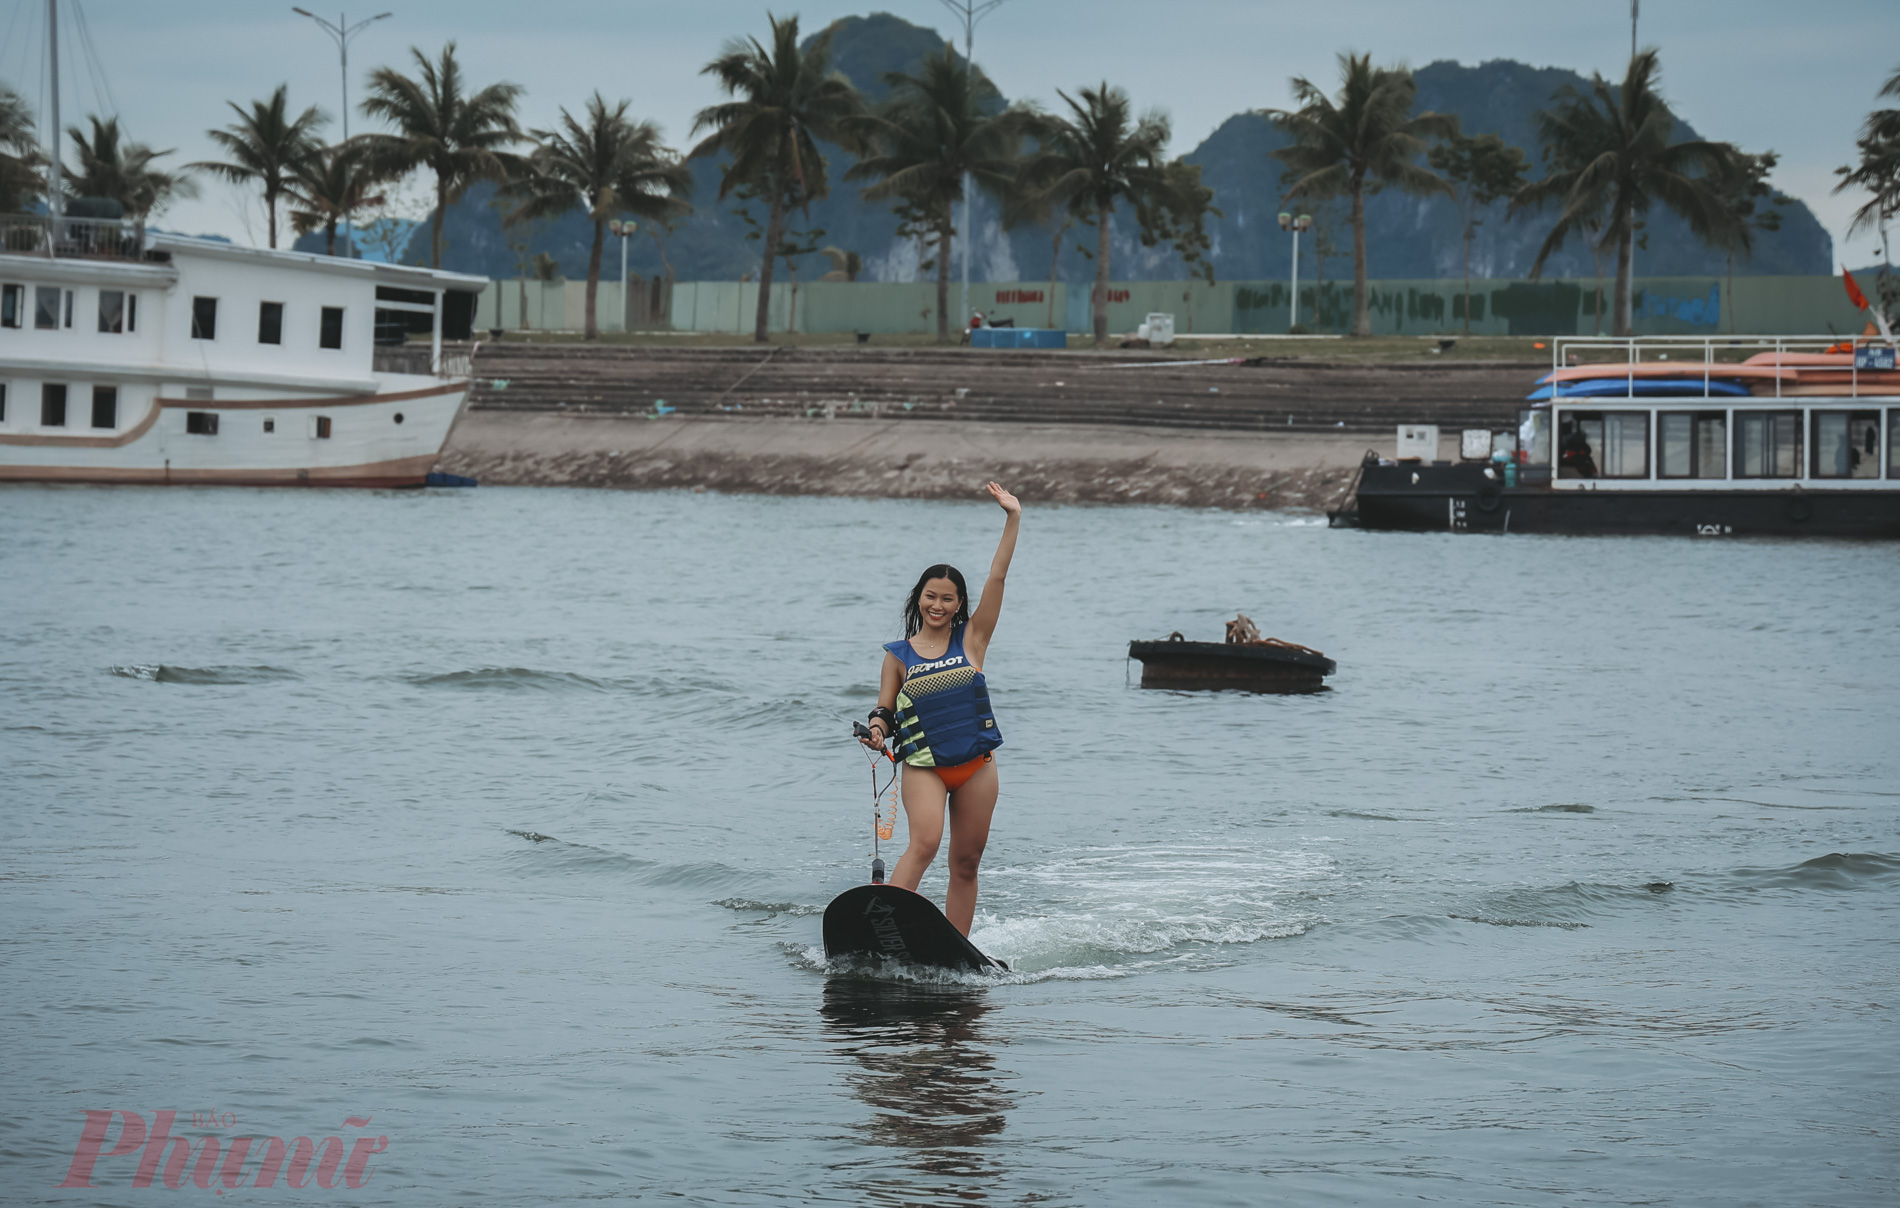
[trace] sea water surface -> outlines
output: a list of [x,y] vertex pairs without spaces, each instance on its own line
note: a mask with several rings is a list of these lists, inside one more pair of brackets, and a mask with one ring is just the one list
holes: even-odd
[[[522,489],[411,493],[15,488],[0,491],[0,1016],[0,1198],[9,1204],[278,1201],[437,1206],[647,1200],[701,1204],[1161,1204],[1890,1205],[1900,1198],[1895,1027],[1900,1001],[1900,559],[1891,545],[1404,535],[1330,531],[1306,517],[1124,508],[1029,509],[988,671],[1006,745],[974,939],[1014,967],[997,980],[828,977],[818,940],[821,908],[869,868],[870,773],[846,726],[872,704],[879,658],[916,571],[946,558],[980,582],[1002,520],[994,505]],[[89,1189],[61,1189],[89,1111],[178,1112],[174,1135],[205,1139],[387,1136],[362,1188],[240,1185],[134,1188],[136,1156],[100,1156]],[[1125,643],[1174,631],[1212,640],[1236,610],[1339,661],[1330,692],[1290,697],[1139,691]]]

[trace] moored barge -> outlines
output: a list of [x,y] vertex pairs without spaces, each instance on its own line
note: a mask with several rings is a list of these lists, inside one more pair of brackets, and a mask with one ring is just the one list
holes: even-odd
[[1756,535],[1900,538],[1900,378],[1891,344],[1863,339],[1648,337],[1626,340],[1584,337],[1553,339],[1553,369],[1529,396],[1514,432],[1467,433],[1461,459],[1366,456],[1350,506],[1334,518],[1369,529],[1510,533]]

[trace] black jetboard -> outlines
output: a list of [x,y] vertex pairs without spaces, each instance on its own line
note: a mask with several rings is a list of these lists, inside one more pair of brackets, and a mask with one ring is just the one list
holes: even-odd
[[929,899],[905,889],[885,884],[858,885],[837,897],[826,909],[823,920],[824,947],[828,958],[880,956],[912,964],[973,971],[1006,970],[1007,966],[979,951]]

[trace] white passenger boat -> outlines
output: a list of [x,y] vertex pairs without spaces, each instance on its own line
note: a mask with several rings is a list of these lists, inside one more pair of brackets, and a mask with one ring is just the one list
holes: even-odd
[[[430,473],[468,394],[469,353],[444,355],[443,341],[466,338],[483,277],[300,253],[243,248],[213,240],[143,234],[129,222],[25,215],[0,218],[0,481],[361,486],[421,486]],[[386,339],[428,332],[429,345],[379,346],[379,330]]]

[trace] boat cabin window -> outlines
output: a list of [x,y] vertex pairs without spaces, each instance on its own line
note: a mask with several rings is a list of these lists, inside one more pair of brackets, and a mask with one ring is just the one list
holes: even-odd
[[1887,411],[1887,478],[1892,479],[1900,479],[1900,407]]
[[97,326],[100,333],[122,333],[127,330],[126,317],[126,295],[124,291],[100,289],[99,294]]
[[1799,412],[1738,412],[1735,416],[1735,473],[1737,478],[1795,478],[1802,476],[1802,418]]
[[55,330],[58,326],[61,291],[56,287],[48,286],[36,286],[35,291],[35,328],[41,330]]
[[1871,479],[1880,476],[1879,451],[1880,417],[1878,411],[1843,411],[1812,411],[1813,476],[1819,478]]
[[1724,479],[1727,475],[1727,418],[1725,412],[1665,412],[1658,415],[1658,476],[1664,478]]
[[19,329],[23,325],[24,299],[24,286],[17,284],[7,284],[0,287],[0,327]]
[[1644,411],[1611,411],[1599,412],[1565,411],[1559,422],[1559,477],[1564,478],[1648,478],[1648,413]]
[[219,428],[219,416],[216,412],[187,411],[186,416],[186,430],[188,434],[217,435]]
[[1549,410],[1531,410],[1519,411],[1518,447],[1525,459],[1525,464],[1539,466],[1549,466],[1551,456],[1551,416]]
[[321,313],[320,347],[324,349],[342,349],[343,307],[323,307]]
[[41,391],[41,418],[40,422],[42,427],[62,427],[66,426],[67,386],[62,383],[43,383]]
[[332,419],[328,416],[314,416],[311,423],[311,436],[315,439],[330,439],[332,432]]
[[111,429],[117,427],[117,388],[110,386],[94,386],[92,390],[91,427],[97,429]]
[[282,341],[283,304],[278,302],[261,302],[259,311],[258,340],[259,344],[280,345]]
[[216,334],[218,299],[214,297],[194,297],[192,303],[191,337],[195,339],[215,340]]
[[6,419],[7,384],[0,381],[0,423],[4,423]]

